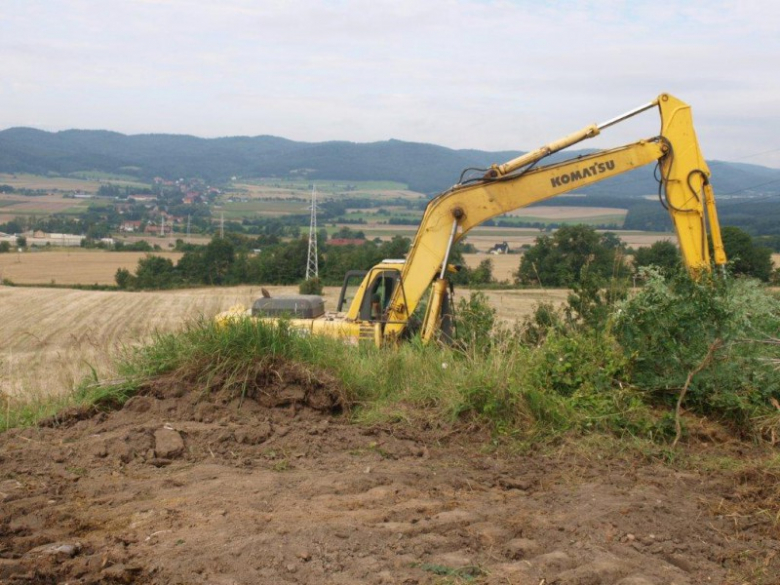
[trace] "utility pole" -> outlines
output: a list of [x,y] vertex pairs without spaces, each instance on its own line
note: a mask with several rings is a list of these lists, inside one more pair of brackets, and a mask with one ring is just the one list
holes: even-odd
[[316,218],[317,206],[316,184],[312,189],[311,202],[311,210],[308,252],[306,275],[305,279],[318,278],[318,261],[317,238],[317,222]]
[[165,219],[164,215],[161,215],[161,231],[160,235],[161,237],[165,237]]

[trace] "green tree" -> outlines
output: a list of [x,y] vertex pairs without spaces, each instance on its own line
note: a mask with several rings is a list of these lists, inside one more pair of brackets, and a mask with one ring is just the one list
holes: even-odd
[[650,247],[643,247],[636,250],[633,257],[633,266],[637,269],[650,266],[655,266],[661,270],[662,274],[668,276],[679,270],[681,263],[681,256],[676,246],[671,242],[667,240],[664,240],[653,243]]
[[125,290],[131,288],[134,280],[134,278],[130,271],[124,268],[119,268],[115,274],[115,281],[119,289]]
[[173,263],[170,259],[152,255],[148,255],[144,258],[139,260],[136,271],[135,282],[135,286],[140,289],[154,289],[173,288],[178,282],[178,280]]
[[226,284],[233,264],[235,260],[235,253],[233,245],[227,239],[221,238],[215,238],[204,248],[202,256],[202,267],[205,284],[218,285]]
[[518,282],[522,284],[537,284],[542,286],[567,287],[580,282],[583,277],[583,269],[587,267],[589,278],[624,277],[629,272],[623,260],[624,246],[615,235],[609,232],[600,235],[593,227],[582,225],[560,227],[552,236],[542,236],[536,239],[536,244],[527,250],[523,255],[517,275]]
[[396,259],[404,258],[410,249],[411,242],[409,238],[395,234],[391,240],[382,244],[380,248],[385,257]]
[[736,227],[729,226],[722,229],[722,238],[726,254],[734,274],[754,277],[767,283],[770,279],[773,268],[770,248],[763,246],[756,245],[748,233]]
[[248,282],[268,284],[294,284],[300,282],[305,276],[308,252],[308,241],[304,239],[298,239],[291,242],[276,245],[263,250],[260,254],[248,260],[246,278]]

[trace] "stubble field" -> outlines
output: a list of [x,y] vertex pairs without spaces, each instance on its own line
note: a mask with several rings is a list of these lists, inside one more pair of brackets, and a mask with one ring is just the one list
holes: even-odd
[[[248,306],[260,295],[260,286],[144,292],[88,291],[47,288],[21,288],[0,286],[0,322],[3,328],[0,343],[0,393],[17,400],[64,394],[94,369],[101,378],[113,377],[112,357],[124,346],[132,346],[150,338],[155,331],[167,332],[183,328],[188,321],[211,317],[237,304]],[[511,290],[507,291],[487,291],[487,295],[502,321],[511,323],[528,315],[539,301],[564,302],[566,290]],[[327,311],[335,308],[339,291],[338,287],[326,287],[324,293]],[[297,287],[267,286],[272,295],[296,293]],[[468,295],[468,291],[459,291],[460,296]]]
[[[75,247],[73,250],[65,249],[54,251],[30,252],[0,254],[0,280],[6,279],[18,284],[49,285],[47,284],[70,285],[80,284],[85,285],[115,285],[114,277],[117,269],[124,268],[134,272],[139,260],[146,256],[146,252],[106,252],[102,250],[83,250]],[[164,257],[176,262],[183,254],[175,252],[154,252],[155,255]]]

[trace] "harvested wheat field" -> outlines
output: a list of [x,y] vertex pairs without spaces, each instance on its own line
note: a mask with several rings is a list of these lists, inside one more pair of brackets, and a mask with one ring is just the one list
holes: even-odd
[[0,339],[0,392],[19,398],[41,396],[66,392],[94,367],[101,375],[111,375],[110,356],[124,344],[132,344],[147,339],[155,330],[168,331],[182,327],[186,321],[201,316],[209,317],[239,302],[246,302],[258,294],[252,288],[192,290],[166,292],[138,293],[4,287],[0,285],[0,321],[3,335]]
[[501,254],[495,255],[481,253],[483,254],[464,254],[463,257],[468,268],[475,268],[483,261],[487,259],[491,261],[493,268],[492,272],[494,280],[501,282],[508,282],[510,283],[514,281],[514,274],[518,271],[521,260],[521,255],[517,254]]
[[[0,321],[3,335],[0,339],[0,393],[20,398],[60,394],[68,391],[94,367],[102,377],[111,375],[110,357],[124,345],[138,343],[149,338],[156,331],[172,331],[182,327],[186,322],[200,317],[211,318],[217,313],[237,304],[248,306],[261,294],[258,286],[144,292],[88,291],[65,289],[0,287]],[[567,291],[513,290],[486,292],[492,306],[496,308],[500,320],[510,323],[529,315],[538,301],[564,302]],[[327,287],[324,292],[327,310],[335,310],[339,291],[338,287]],[[297,287],[267,286],[272,295],[297,293]],[[468,295],[468,291],[458,291],[457,299]]]
[[[133,271],[137,268],[138,260],[147,256],[146,252],[108,252],[101,250],[83,250],[76,248],[51,251],[28,251],[21,253],[0,254],[0,280],[7,279],[17,284],[102,285],[115,285],[114,277],[119,267]],[[155,255],[171,259],[175,263],[183,255],[177,252],[154,252]]]

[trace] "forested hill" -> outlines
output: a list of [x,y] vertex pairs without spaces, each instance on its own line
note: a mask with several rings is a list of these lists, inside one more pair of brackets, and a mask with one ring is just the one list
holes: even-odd
[[[81,171],[133,174],[146,181],[158,176],[166,178],[199,177],[211,182],[219,182],[232,176],[247,177],[288,177],[297,172],[313,179],[356,180],[392,180],[407,184],[410,189],[426,193],[439,192],[456,182],[462,169],[469,167],[483,167],[515,157],[521,152],[490,152],[475,150],[455,150],[435,145],[394,140],[370,143],[356,143],[339,141],[315,143],[298,142],[272,136],[234,137],[207,139],[184,135],[147,134],[130,136],[108,131],[71,130],[53,133],[27,128],[12,128],[0,132],[0,172],[47,174],[66,174]],[[759,193],[777,193],[780,188],[780,170],[745,164],[712,162],[713,180],[718,193],[753,191]],[[591,187],[591,192],[607,195],[639,196],[654,193],[656,186],[650,167]],[[585,152],[567,151],[566,158]]]

